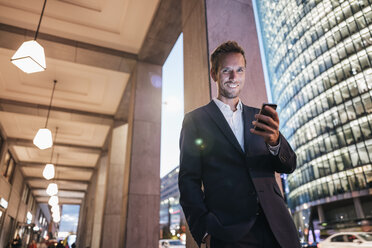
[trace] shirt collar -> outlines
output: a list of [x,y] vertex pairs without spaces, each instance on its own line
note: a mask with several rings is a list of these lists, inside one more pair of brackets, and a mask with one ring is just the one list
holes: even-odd
[[[216,98],[213,98],[213,100],[216,104],[221,110],[224,109],[230,109],[228,110],[232,111],[229,105],[224,103],[225,102],[223,102]],[[239,100],[237,106],[237,111],[241,112],[242,110],[242,103],[240,99]]]

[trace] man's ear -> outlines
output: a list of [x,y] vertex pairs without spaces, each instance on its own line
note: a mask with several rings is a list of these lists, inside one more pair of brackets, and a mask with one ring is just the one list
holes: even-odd
[[217,82],[217,77],[216,72],[215,74],[211,68],[210,72],[211,78],[212,76],[213,81]]

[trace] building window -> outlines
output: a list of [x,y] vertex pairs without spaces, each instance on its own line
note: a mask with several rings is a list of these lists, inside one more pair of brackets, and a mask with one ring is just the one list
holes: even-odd
[[26,204],[28,203],[30,192],[29,187],[26,185],[24,185],[24,187],[22,195],[22,201]]
[[2,168],[2,174],[6,180],[10,183],[12,183],[13,176],[15,167],[15,161],[13,157],[12,156],[9,151],[8,151],[5,156],[4,162]]

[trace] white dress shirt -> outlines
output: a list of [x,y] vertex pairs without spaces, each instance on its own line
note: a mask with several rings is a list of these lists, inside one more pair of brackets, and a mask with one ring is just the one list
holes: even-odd
[[[228,104],[226,104],[218,99],[217,98],[213,98],[213,100],[219,108],[224,116],[234,134],[240,145],[243,151],[244,151],[244,135],[243,114],[242,116],[243,110],[243,106],[241,101],[240,98],[236,108],[236,111],[232,111],[232,110]],[[279,144],[275,146],[271,146],[267,144],[269,150],[271,154],[275,155],[279,154],[280,142],[279,140]]]

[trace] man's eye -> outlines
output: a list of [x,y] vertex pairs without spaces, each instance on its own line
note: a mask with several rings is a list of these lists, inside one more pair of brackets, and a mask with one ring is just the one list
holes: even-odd
[[222,71],[223,73],[227,73],[231,70],[227,69],[223,69]]
[[242,68],[240,68],[236,71],[240,72],[244,72],[244,69]]

